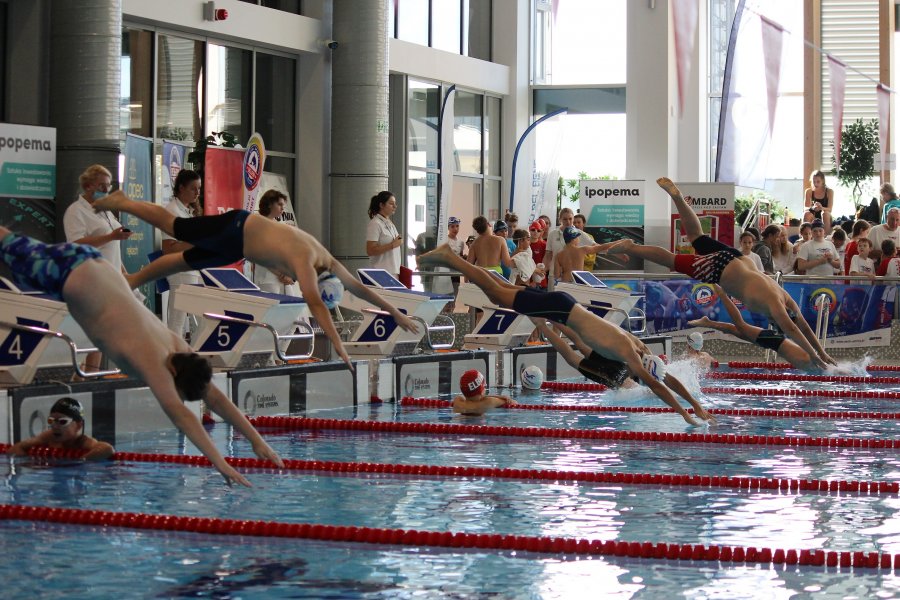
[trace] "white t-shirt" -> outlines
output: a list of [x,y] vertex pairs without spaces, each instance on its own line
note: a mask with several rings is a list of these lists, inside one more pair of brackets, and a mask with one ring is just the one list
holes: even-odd
[[[798,253],[798,257],[808,261],[820,259],[826,252],[831,254],[832,259],[837,258],[838,254],[833,244],[829,241],[825,240],[819,242],[811,240],[804,243],[800,248]],[[809,275],[824,276],[834,275],[835,267],[826,262],[807,269],[805,273]]]
[[793,272],[793,265],[796,259],[793,254],[791,246],[788,246],[788,249],[786,253],[775,256],[773,253],[773,264],[775,271],[779,271],[783,274],[788,274]]
[[[92,206],[83,196],[79,196],[77,200],[66,209],[63,219],[63,223],[66,240],[72,242],[88,237],[108,234],[122,226],[111,212],[95,212]],[[103,258],[112,264],[116,270],[121,270],[122,264],[120,243],[117,239],[103,245],[98,248]]]
[[457,238],[448,238],[447,243],[452,251],[459,256],[462,257],[465,246],[464,240]]
[[882,240],[889,239],[893,240],[896,246],[900,249],[900,226],[893,232],[887,230],[884,224],[872,227],[869,232],[868,239],[872,241],[873,248],[877,249],[881,249]]
[[[392,222],[380,214],[376,214],[369,222],[366,229],[366,242],[371,241],[383,246],[390,243],[398,237],[398,231]],[[401,261],[401,253],[400,246],[378,255],[369,257],[371,267],[385,270],[396,277],[399,273]]]
[[764,268],[760,256],[754,252],[751,251],[749,255],[743,255],[750,259],[756,267],[759,272],[764,272]]
[[900,277],[900,258],[892,258],[888,263],[887,268],[885,273],[885,277]]
[[850,268],[850,272],[856,272],[862,274],[875,274],[875,267],[874,262],[871,258],[862,259],[860,255],[856,254],[851,259]]
[[[167,278],[171,289],[177,285],[182,284],[199,284],[201,281],[201,276],[199,271],[193,270],[172,275]],[[190,218],[194,216],[192,212],[176,197],[173,197],[165,208],[169,212],[179,218]],[[162,241],[176,239],[164,232],[160,232]]]
[[[549,231],[546,242],[546,252],[544,261],[548,268],[549,272],[549,281],[552,282],[555,280],[553,276],[555,268],[555,256],[564,249],[566,245],[562,230],[558,228]],[[552,251],[552,256],[550,255]]]

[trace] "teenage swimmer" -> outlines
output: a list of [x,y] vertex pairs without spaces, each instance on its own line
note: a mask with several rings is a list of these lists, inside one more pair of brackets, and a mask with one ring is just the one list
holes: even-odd
[[257,455],[283,468],[282,461],[233,403],[214,385],[210,384],[212,370],[207,360],[194,353],[183,339],[166,328],[160,320],[136,299],[122,275],[91,246],[69,243],[48,245],[0,227],[0,258],[11,269],[16,281],[41,290],[66,303],[71,315],[95,345],[126,373],[146,383],[169,418],[208,459],[227,481],[249,486],[249,481],[226,462],[195,415],[184,405],[183,401],[203,399],[206,405],[247,438]]
[[657,180],[658,184],[668,193],[678,208],[682,223],[697,254],[676,255],[660,247],[639,245],[628,239],[619,242],[606,251],[610,254],[626,254],[645,259],[670,268],[706,283],[720,284],[728,294],[741,300],[750,311],[769,316],[782,331],[808,354],[815,366],[822,368],[836,363],[826,352],[803,317],[797,303],[770,278],[756,269],[738,250],[727,246],[703,234],[700,221],[677,187],[670,179],[664,177]]
[[288,227],[260,215],[243,210],[234,210],[218,215],[187,218],[177,218],[162,207],[149,202],[133,201],[120,190],[94,203],[95,210],[127,212],[134,215],[179,240],[193,244],[191,249],[162,256],[127,278],[132,289],[144,283],[184,271],[229,265],[245,258],[274,272],[285,274],[298,282],[303,298],[316,322],[322,328],[340,357],[352,370],[352,364],[345,350],[328,309],[338,304],[345,288],[358,297],[390,313],[400,327],[411,332],[418,332],[417,324],[367,287],[363,285],[312,236],[298,228]]
[[26,455],[31,448],[42,446],[59,449],[82,450],[86,453],[82,456],[82,460],[105,460],[112,456],[116,450],[109,444],[98,440],[84,433],[84,416],[82,404],[75,399],[68,397],[62,397],[51,408],[47,421],[48,429],[33,437],[19,442],[8,449],[6,454],[18,456]]
[[[482,269],[466,262],[453,253],[449,246],[445,244],[435,250],[419,257],[419,265],[445,266],[459,271],[470,281],[478,285],[495,304],[531,317],[549,320],[558,325],[566,326],[580,337],[587,348],[601,356],[622,363],[658,396],[681,415],[690,425],[698,424],[677,401],[670,390],[661,382],[665,379],[664,365],[645,345],[629,333],[605,321],[578,304],[571,295],[563,292],[545,292],[510,284]],[[694,407],[698,417],[708,420],[712,417],[698,404]]]
[[721,301],[733,323],[726,323],[712,320],[705,316],[699,319],[691,321],[687,324],[696,327],[703,327],[710,328],[727,333],[768,350],[773,350],[795,368],[810,371],[818,370],[816,366],[805,351],[783,334],[771,329],[764,329],[746,323],[741,314],[728,295],[719,285],[715,285],[719,300]]
[[453,401],[453,412],[469,416],[480,416],[492,408],[510,406],[516,406],[516,402],[507,396],[485,395],[485,378],[483,374],[473,368],[462,374],[459,384],[462,395],[455,397]]

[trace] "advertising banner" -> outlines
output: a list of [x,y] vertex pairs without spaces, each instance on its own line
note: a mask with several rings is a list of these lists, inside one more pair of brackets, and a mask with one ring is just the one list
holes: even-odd
[[[700,220],[704,233],[730,247],[735,245],[734,233],[735,213],[734,215],[735,185],[727,183],[677,183],[685,198],[691,197],[690,203]],[[670,250],[677,254],[693,254],[694,250],[688,239],[677,210],[672,203],[672,221]]]
[[851,347],[884,346],[889,345],[891,321],[893,315],[897,292],[897,285],[867,285],[804,283],[786,283],[784,288],[799,305],[805,319],[815,328],[818,316],[817,299],[824,294],[828,301],[829,314],[826,347]]
[[243,158],[242,169],[244,193],[244,198],[243,209],[249,211],[253,212],[256,208],[256,201],[259,191],[259,186],[265,163],[265,146],[262,138],[260,134],[254,132],[249,141]]
[[24,234],[45,242],[55,242],[56,148],[56,130],[52,128],[0,123],[0,223]]
[[164,207],[169,203],[174,193],[174,183],[178,173],[186,166],[186,160],[192,146],[181,142],[163,140],[162,163],[160,171],[161,183],[161,202]]
[[[153,183],[152,174],[152,140],[131,134],[126,134],[124,154],[123,190],[132,200],[152,202]],[[121,241],[123,266],[127,272],[132,273],[137,271],[149,262],[148,255],[154,251],[154,229],[152,225],[130,214],[120,214],[122,225],[133,232],[129,239]],[[143,285],[138,289],[145,297],[145,303],[151,310],[155,310],[155,283],[151,282]]]
[[239,149],[215,147],[208,147],[205,154],[204,169],[204,214],[209,215],[221,214],[230,210],[244,208],[244,192],[242,172],[243,151]]
[[[644,244],[645,181],[641,180],[583,180],[579,182],[580,194],[580,209],[586,220],[585,230],[592,235],[597,243],[605,243],[628,238],[639,244]],[[594,268],[598,271],[643,270],[643,260],[629,257],[626,263],[620,255],[598,255]]]
[[559,173],[556,165],[564,137],[564,115],[568,113],[566,108],[562,108],[545,115],[530,125],[520,137],[514,153],[512,169],[513,177],[511,182],[509,211],[519,215],[520,227],[527,227],[542,214],[555,215]]

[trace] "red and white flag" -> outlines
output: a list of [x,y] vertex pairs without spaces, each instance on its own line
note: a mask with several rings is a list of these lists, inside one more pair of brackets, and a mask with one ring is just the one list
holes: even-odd
[[846,65],[830,55],[827,55],[829,72],[830,87],[832,110],[832,123],[834,139],[835,155],[835,165],[836,171],[840,172],[840,151],[841,147],[843,114],[846,80]]
[[768,113],[769,132],[770,136],[774,129],[775,118],[780,82],[780,76],[783,42],[783,27],[777,23],[764,16],[760,16],[766,85]]

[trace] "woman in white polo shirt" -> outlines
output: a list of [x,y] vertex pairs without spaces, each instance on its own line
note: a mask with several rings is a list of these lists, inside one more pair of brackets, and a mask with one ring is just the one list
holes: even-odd
[[395,277],[399,277],[401,254],[402,238],[390,218],[396,210],[397,204],[395,197],[390,191],[383,191],[372,197],[368,212],[370,221],[367,226],[366,243],[366,251],[370,259],[370,267],[384,269]]
[[[165,209],[177,217],[188,218],[202,215],[202,210],[199,203],[201,185],[201,178],[197,172],[187,169],[181,169],[176,177],[173,188],[173,196]],[[167,307],[167,327],[181,337],[191,328],[187,327],[187,313],[175,308],[173,291],[178,286],[183,284],[187,285],[198,284],[202,281],[199,271],[193,270],[172,275],[167,278],[170,288]],[[190,249],[192,245],[175,239],[171,236],[163,232],[161,246],[163,254],[168,254],[180,252]]]

